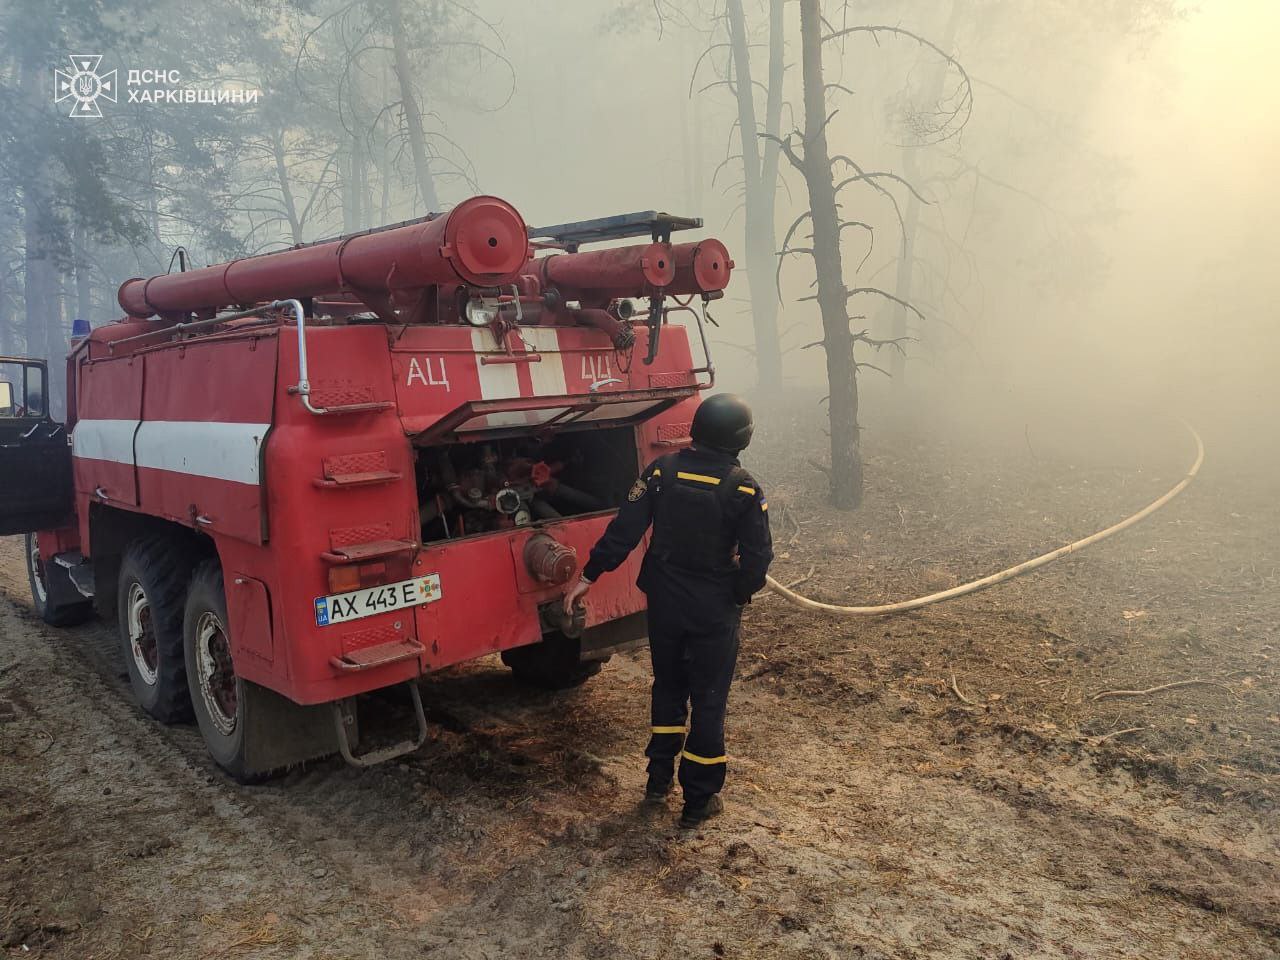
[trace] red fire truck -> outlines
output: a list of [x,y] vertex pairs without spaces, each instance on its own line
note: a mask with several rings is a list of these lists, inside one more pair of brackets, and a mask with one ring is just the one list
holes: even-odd
[[[216,763],[242,781],[334,751],[362,767],[411,751],[427,736],[417,677],[495,651],[519,678],[552,687],[582,683],[611,653],[645,641],[645,605],[632,565],[595,587],[579,615],[562,613],[565,589],[646,461],[685,444],[699,393],[714,380],[703,327],[708,303],[723,295],[733,264],[720,241],[672,242],[672,232],[700,227],[702,221],[651,212],[530,229],[510,203],[480,195],[439,215],[201,269],[127,281],[118,292],[124,319],[95,329],[68,356],[66,424],[46,414],[47,372],[41,362],[0,357],[0,440],[0,534],[25,533],[34,604],[47,623],[66,626],[97,612],[115,618],[131,686],[143,710],[164,723],[196,720]],[[357,695],[403,687],[416,728],[404,740],[372,747],[358,736]],[[696,320],[699,361],[692,350],[683,312]]]

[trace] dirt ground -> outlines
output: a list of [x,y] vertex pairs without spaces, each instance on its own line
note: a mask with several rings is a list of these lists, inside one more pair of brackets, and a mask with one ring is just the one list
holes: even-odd
[[[237,788],[211,766],[195,728],[154,725],[131,704],[112,629],[101,623],[54,631],[33,617],[18,542],[0,540],[0,946],[14,955],[37,957],[566,958],[1270,958],[1280,957],[1280,513],[1275,426],[1255,431],[1203,424],[1209,455],[1202,475],[1184,496],[1132,532],[1014,583],[895,619],[830,620],[766,597],[749,607],[730,719],[727,814],[695,834],[675,829],[676,806],[654,814],[641,806],[648,666],[643,654],[615,658],[585,688],[560,695],[523,690],[491,659],[424,680],[433,734],[412,758],[363,773],[327,760],[257,788]],[[867,416],[867,504],[849,515],[825,507],[817,407],[765,423],[747,461],[768,488],[782,580],[822,600],[853,603],[909,598],[1004,567],[1114,522],[1166,491],[1183,473],[1192,451],[1180,425],[1142,415],[969,417],[923,429]],[[1097,696],[1188,680],[1203,681],[1139,696]]]

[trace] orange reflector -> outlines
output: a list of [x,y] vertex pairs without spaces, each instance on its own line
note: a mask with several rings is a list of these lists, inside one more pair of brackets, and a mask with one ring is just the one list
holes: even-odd
[[408,579],[411,575],[411,557],[407,552],[385,557],[359,564],[344,564],[330,567],[328,571],[328,585],[331,594],[338,594]]
[[358,565],[343,565],[330,568],[328,572],[328,586],[331,594],[346,593],[360,588],[361,584],[360,569]]

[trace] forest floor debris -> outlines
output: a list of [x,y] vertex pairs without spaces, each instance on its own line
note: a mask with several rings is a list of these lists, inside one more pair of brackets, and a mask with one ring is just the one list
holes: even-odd
[[[556,695],[519,689],[492,658],[424,680],[433,733],[418,754],[365,773],[328,759],[256,788],[236,787],[211,766],[195,728],[155,726],[130,704],[112,630],[104,623],[53,631],[31,613],[19,542],[0,539],[0,861],[0,950],[27,957],[572,958],[1159,958],[1264,960],[1280,952],[1280,690],[1276,649],[1280,594],[1274,538],[1280,509],[1268,485],[1230,459],[1230,444],[1206,431],[1211,457],[1200,480],[1177,503],[1123,537],[1019,581],[904,617],[835,622],[770,599],[749,607],[728,736],[732,760],[725,817],[689,835],[675,829],[675,808],[653,812],[641,803],[648,675],[644,654],[615,658],[584,689]],[[790,518],[774,575],[832,603],[903,600],[918,585],[985,574],[1104,525],[1167,487],[1185,458],[1178,427],[1070,442],[1023,424],[867,433],[868,502],[851,515],[824,506],[824,475],[805,464],[823,437],[805,420],[764,425],[747,463]],[[1109,687],[1159,695],[1096,698]]]

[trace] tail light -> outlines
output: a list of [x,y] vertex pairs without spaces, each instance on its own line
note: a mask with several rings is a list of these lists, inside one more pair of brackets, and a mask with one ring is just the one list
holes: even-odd
[[401,553],[359,563],[342,564],[330,567],[328,571],[328,584],[330,593],[338,594],[408,579],[411,575],[411,554]]

